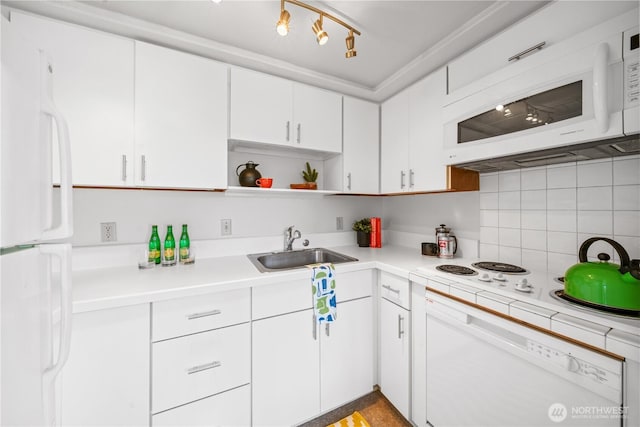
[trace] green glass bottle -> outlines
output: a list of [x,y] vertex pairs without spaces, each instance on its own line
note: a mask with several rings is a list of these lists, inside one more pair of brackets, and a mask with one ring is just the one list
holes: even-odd
[[148,246],[148,261],[157,264],[161,264],[161,242],[158,234],[157,225],[152,225],[152,231]]
[[172,225],[167,225],[167,232],[164,243],[164,265],[171,265],[175,264],[176,259],[175,254],[175,241],[172,229]]
[[183,223],[182,227],[182,231],[179,243],[179,259],[181,263],[186,263],[190,261],[190,240],[187,229],[187,225]]

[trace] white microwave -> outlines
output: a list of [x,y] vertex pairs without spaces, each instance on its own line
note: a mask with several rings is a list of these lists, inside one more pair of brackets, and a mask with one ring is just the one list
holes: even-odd
[[[538,65],[520,74],[456,100],[444,107],[444,161],[449,164],[462,164],[543,151],[555,148],[621,137],[638,132],[638,71],[637,26],[626,31],[609,32],[610,36]],[[621,44],[622,36],[626,41]]]

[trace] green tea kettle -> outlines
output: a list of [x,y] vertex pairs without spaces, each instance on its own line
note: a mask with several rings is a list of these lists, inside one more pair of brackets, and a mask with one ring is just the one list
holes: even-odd
[[[602,237],[592,237],[583,242],[579,250],[579,257],[580,263],[572,266],[566,271],[564,281],[566,295],[572,298],[609,308],[638,311],[640,310],[640,259],[631,260],[626,250],[614,240]],[[601,240],[607,242],[615,249],[621,259],[621,265],[609,263],[610,256],[605,253],[598,254],[599,262],[590,262],[587,258],[587,251],[593,243]]]
[[[241,186],[248,187],[257,187],[256,180],[261,178],[261,173],[255,168],[260,165],[252,161],[248,161],[246,164],[242,164],[238,165],[236,169],[236,173],[239,178],[239,182]],[[238,173],[238,169],[243,166],[246,168],[242,171]]]

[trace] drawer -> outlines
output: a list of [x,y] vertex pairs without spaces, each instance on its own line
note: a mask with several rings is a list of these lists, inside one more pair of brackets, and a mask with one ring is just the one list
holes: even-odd
[[[256,287],[252,291],[252,320],[313,308],[312,306],[311,270],[308,278],[300,280]],[[344,273],[336,272],[336,298],[338,303],[372,295],[373,270],[364,270]]]
[[234,326],[163,341],[152,344],[152,413],[156,413],[249,383],[250,379],[250,324],[246,323]]
[[250,288],[245,288],[232,291],[208,294],[158,302],[152,304],[152,341],[158,341],[250,321]]
[[410,310],[409,287],[409,280],[385,272],[381,272],[380,277],[380,293],[381,297],[403,307],[408,310]]
[[185,426],[208,426],[230,426],[245,427],[251,425],[250,385],[246,385],[213,396],[190,403],[152,416],[152,423],[153,427]]

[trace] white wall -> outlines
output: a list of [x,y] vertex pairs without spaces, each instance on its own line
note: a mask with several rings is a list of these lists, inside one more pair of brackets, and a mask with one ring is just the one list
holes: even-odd
[[[495,173],[482,174],[480,181],[480,257],[487,259],[495,259],[524,266],[531,269],[547,270],[555,274],[563,274],[568,267],[577,262],[578,248],[585,239],[595,236],[612,238],[621,244],[633,258],[640,258],[640,155],[621,158],[589,161]],[[598,242],[591,247],[589,255],[594,256],[601,252],[608,252],[613,258],[615,253],[609,244]]]
[[443,223],[452,228],[452,232],[460,238],[479,240],[479,192],[461,192],[459,193],[443,193],[419,195],[404,195],[383,198],[382,220],[384,229],[395,231],[415,233],[422,235],[422,241],[429,242],[435,242],[435,228]]
[[336,231],[336,216],[344,217],[344,229],[349,230],[354,221],[362,217],[381,216],[380,199],[375,197],[330,196],[326,197],[277,197],[231,196],[224,193],[177,191],[88,189],[74,189],[74,237],[72,243],[76,246],[100,245],[100,222],[117,222],[117,243],[142,243],[148,241],[152,224],[157,224],[163,240],[167,224],[174,225],[174,234],[179,233],[180,224],[188,224],[191,240],[220,239],[220,219],[227,218],[232,219],[232,237],[272,236],[281,235],[286,227],[293,225],[303,233],[323,233]]

